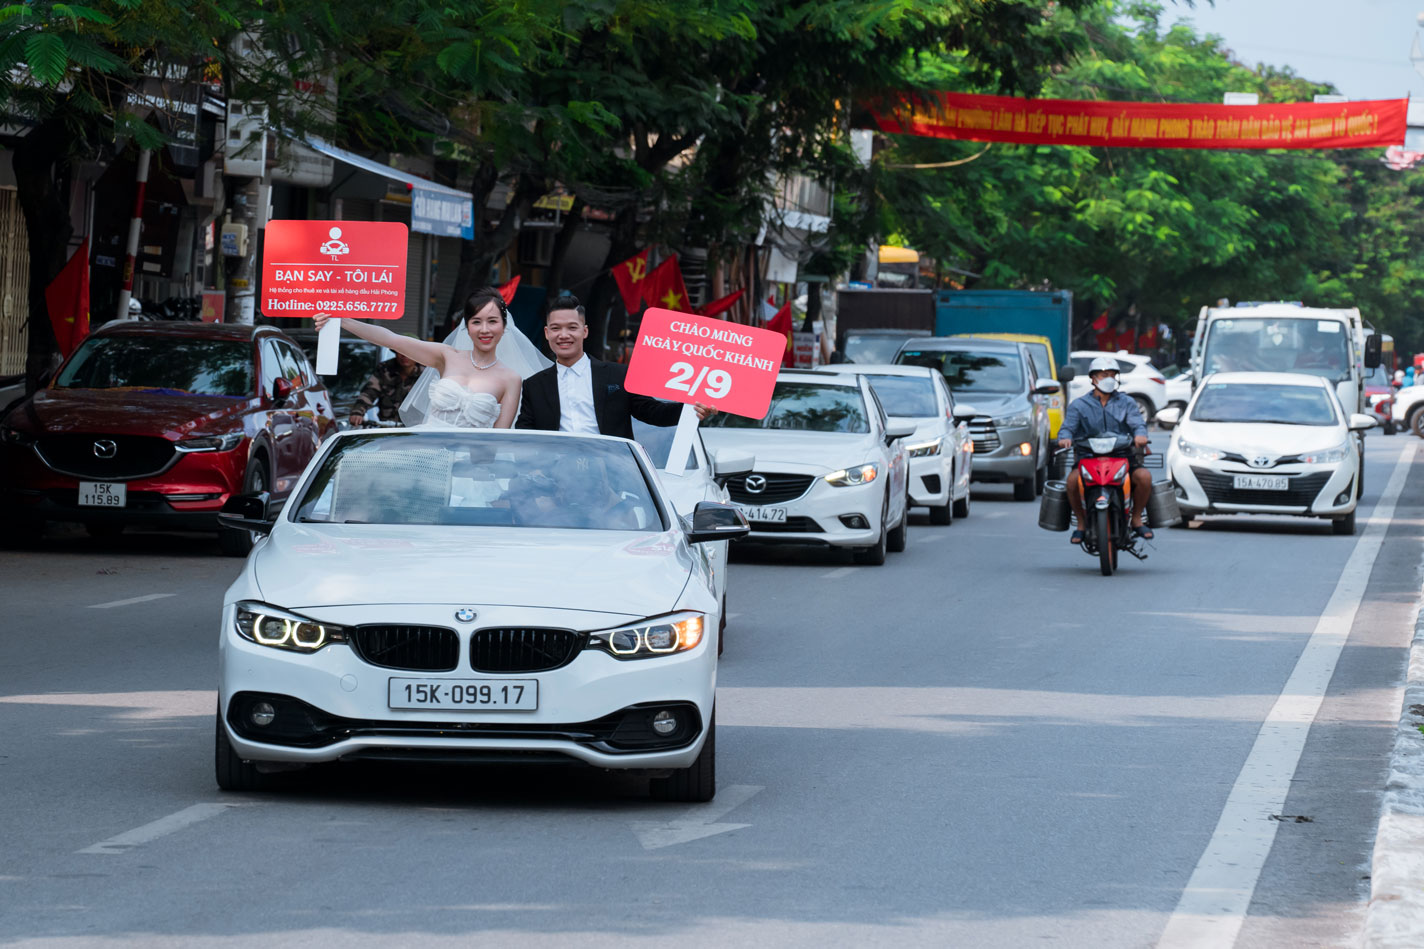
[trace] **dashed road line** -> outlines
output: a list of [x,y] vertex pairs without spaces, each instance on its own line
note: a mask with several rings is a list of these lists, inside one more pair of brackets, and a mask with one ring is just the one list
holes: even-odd
[[824,575],[821,579],[828,580],[834,580],[858,572],[856,568],[851,566],[843,566],[835,569]]
[[166,598],[172,597],[176,595],[172,593],[158,593],[145,595],[98,604],[91,605],[87,608],[96,609],[105,609],[124,606]]
[[80,854],[122,854],[135,847],[148,843],[197,823],[217,816],[230,808],[243,805],[235,803],[204,803],[194,805],[77,851]]

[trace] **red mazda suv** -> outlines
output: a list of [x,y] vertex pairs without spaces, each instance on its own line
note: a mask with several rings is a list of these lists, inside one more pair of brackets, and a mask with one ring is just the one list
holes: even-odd
[[254,541],[249,533],[218,527],[217,514],[232,494],[267,491],[276,505],[284,500],[325,437],[336,429],[330,396],[299,347],[279,330],[268,326],[123,320],[101,326],[59,367],[51,382],[0,419],[0,501],[17,536],[38,537],[46,521],[81,521],[94,536],[113,536],[129,525],[188,530],[217,530],[224,553],[244,556]]

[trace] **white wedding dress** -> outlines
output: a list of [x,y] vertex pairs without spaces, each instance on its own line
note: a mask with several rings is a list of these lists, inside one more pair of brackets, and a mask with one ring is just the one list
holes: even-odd
[[473,391],[451,379],[439,378],[430,386],[428,406],[424,423],[465,428],[492,428],[500,415],[501,405],[495,396],[489,393]]
[[[402,421],[408,427],[427,424],[449,427],[474,428],[492,428],[500,415],[501,404],[493,394],[472,391],[452,379],[441,378],[435,369],[427,367],[402,403],[399,410]],[[496,360],[526,379],[552,364],[510,319],[495,352]],[[473,343],[462,325],[458,325],[446,339],[445,344],[464,352],[473,352]]]

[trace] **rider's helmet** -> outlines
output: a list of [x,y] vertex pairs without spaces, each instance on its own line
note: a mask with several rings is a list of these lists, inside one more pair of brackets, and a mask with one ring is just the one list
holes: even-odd
[[1089,367],[1089,375],[1098,371],[1120,372],[1120,367],[1116,359],[1104,356],[1100,356],[1093,359]]

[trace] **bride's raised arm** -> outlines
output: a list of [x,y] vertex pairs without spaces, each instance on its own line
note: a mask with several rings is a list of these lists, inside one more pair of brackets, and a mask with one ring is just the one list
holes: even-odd
[[[443,344],[416,339],[396,333],[384,327],[342,317],[342,328],[361,338],[380,346],[386,347],[419,363],[443,373],[446,354],[451,348]],[[313,319],[318,332],[332,315],[325,313],[314,313]]]
[[494,424],[494,428],[512,428],[520,405],[522,382],[519,374],[511,370],[507,372],[507,379],[500,398],[500,414]]

